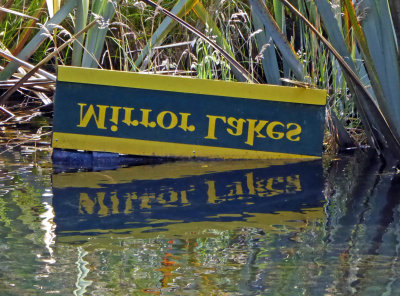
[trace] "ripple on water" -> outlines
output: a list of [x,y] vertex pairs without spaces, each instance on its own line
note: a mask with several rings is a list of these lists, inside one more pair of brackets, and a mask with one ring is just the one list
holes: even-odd
[[87,172],[52,175],[49,153],[34,151],[15,152],[0,154],[0,295],[41,295],[45,294],[78,295],[280,295],[394,295],[399,291],[400,207],[396,195],[400,192],[398,176],[384,170],[378,161],[364,156],[357,156],[332,162],[322,178],[322,165],[318,163],[320,175],[306,171],[307,164],[273,168],[247,162],[244,168],[239,166],[240,162],[182,162],[98,172]]

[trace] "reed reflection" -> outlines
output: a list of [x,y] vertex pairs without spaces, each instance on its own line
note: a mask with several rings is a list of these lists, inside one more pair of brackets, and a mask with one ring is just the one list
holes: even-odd
[[332,281],[337,284],[331,285],[331,290],[335,293],[346,295],[397,295],[400,288],[399,260],[400,224],[400,176],[393,168],[388,167],[373,155],[361,153],[349,159],[344,159],[333,164],[327,182],[328,195],[326,232],[327,236],[324,240],[326,254],[321,254],[321,259],[331,266],[338,266],[334,270],[322,269],[320,279],[325,282]]

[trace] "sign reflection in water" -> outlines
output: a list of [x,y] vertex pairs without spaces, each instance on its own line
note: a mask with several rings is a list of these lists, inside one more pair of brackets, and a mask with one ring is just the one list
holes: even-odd
[[244,226],[263,228],[270,228],[276,225],[296,223],[315,217],[323,217],[322,170],[321,161],[296,163],[248,161],[216,161],[212,162],[177,162],[151,166],[147,165],[100,172],[84,172],[55,174],[53,178],[54,208],[57,234],[63,236],[77,235],[82,233],[95,234],[110,230],[123,233],[150,234],[152,232],[167,231],[171,234],[178,234],[200,228],[232,228]]

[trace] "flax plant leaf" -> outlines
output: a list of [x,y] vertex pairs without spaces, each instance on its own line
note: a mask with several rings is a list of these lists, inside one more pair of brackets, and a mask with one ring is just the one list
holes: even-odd
[[285,32],[286,30],[286,25],[285,18],[284,7],[280,1],[278,0],[273,0],[274,14],[275,19],[278,25],[282,32]]
[[382,97],[378,97],[378,103],[390,123],[397,133],[397,137],[400,137],[400,102],[399,98],[400,88],[400,69],[398,61],[398,51],[389,8],[388,1],[363,0],[359,5],[359,9],[365,13],[360,21],[369,50],[370,56],[366,55],[364,57],[366,64],[370,64],[376,71],[383,93]]
[[261,55],[263,68],[267,83],[271,84],[280,85],[282,84],[280,78],[280,72],[278,64],[277,59],[275,48],[272,38],[268,33],[264,26],[260,20],[257,14],[253,14],[253,24],[256,31],[259,31],[255,36],[260,57]]
[[119,2],[119,0],[94,0],[92,3],[92,12],[96,15],[100,15],[103,19],[102,24],[98,24],[89,31],[86,36],[85,47],[85,51],[82,58],[82,67],[86,67],[91,68],[97,67],[100,56],[103,50],[105,38],[108,30],[109,23],[113,17],[115,13],[115,8]]
[[355,9],[353,3],[349,0],[344,0],[345,7],[349,17],[350,26],[353,30],[356,37],[365,60],[364,64],[368,70],[371,82],[374,86],[374,93],[380,98],[384,96],[381,84],[380,85],[379,79],[374,66],[373,62],[363,30],[357,18]]
[[253,14],[256,14],[273,40],[275,44],[280,51],[284,59],[292,70],[294,75],[298,80],[303,81],[304,79],[304,71],[303,66],[300,61],[293,48],[292,48],[268,9],[265,4],[262,0],[250,0],[251,7]]
[[[77,9],[76,10],[75,28],[75,33],[79,32],[81,30],[86,26],[88,18],[89,8],[89,0],[80,0],[82,1],[78,1]],[[77,42],[74,42],[73,47],[72,62],[72,66],[81,66],[82,62],[83,49],[84,37],[84,33],[77,38]]]
[[[285,5],[305,23],[332,53],[340,64],[343,70],[350,88],[354,96],[355,102],[364,124],[371,143],[379,153],[383,154],[388,159],[400,159],[400,142],[398,138],[373,98],[362,83],[357,75],[352,68],[330,42],[324,38],[320,32],[290,3],[286,0],[281,0]],[[327,35],[330,35],[329,30]],[[326,26],[326,20],[324,20],[325,24]]]

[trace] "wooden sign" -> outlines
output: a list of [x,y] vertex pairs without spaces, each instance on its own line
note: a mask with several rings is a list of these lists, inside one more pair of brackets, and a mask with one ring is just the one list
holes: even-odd
[[159,156],[256,159],[265,158],[313,158],[321,156],[322,148],[326,91],[312,89],[194,79],[190,78],[68,67],[59,67],[55,103],[53,143],[54,148],[96,151],[103,151],[134,155]]

